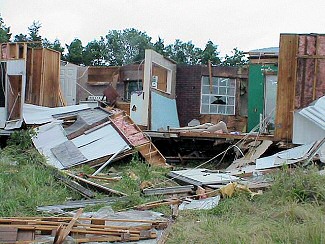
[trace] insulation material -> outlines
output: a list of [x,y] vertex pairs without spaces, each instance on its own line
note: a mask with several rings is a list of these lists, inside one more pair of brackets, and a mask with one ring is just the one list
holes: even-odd
[[325,36],[321,35],[299,35],[298,53],[297,74],[296,89],[295,104],[295,108],[302,108],[307,106],[314,100],[324,95],[325,89],[325,61],[319,57],[325,55]]
[[132,122],[133,121],[129,121],[122,115],[121,115],[112,119],[113,122],[129,141],[133,146],[136,146],[149,142],[149,141],[143,133],[143,132],[138,129]]

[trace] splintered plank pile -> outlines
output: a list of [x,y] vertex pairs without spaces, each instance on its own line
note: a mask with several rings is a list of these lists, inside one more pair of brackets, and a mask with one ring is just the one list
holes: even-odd
[[137,241],[143,239],[153,239],[157,238],[157,234],[156,230],[161,229],[165,229],[167,226],[167,221],[145,220],[121,219],[111,219],[85,218],[79,217],[81,213],[79,210],[74,217],[31,217],[1,218],[0,221],[0,243],[31,243],[46,237],[50,237],[54,238],[53,243],[62,243],[69,234],[77,243],[98,242]]

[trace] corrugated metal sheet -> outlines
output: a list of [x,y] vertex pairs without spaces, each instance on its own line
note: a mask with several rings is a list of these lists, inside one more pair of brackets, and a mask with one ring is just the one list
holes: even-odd
[[86,104],[81,105],[77,105],[62,107],[51,108],[45,107],[29,104],[24,104],[23,107],[23,116],[24,120],[27,125],[34,125],[34,124],[38,125],[54,121],[53,115],[61,114],[66,113],[80,111],[85,109],[89,109],[89,106]]
[[320,98],[314,102],[309,106],[298,111],[297,113],[298,113],[304,117],[320,127],[324,130],[325,130],[325,96]]
[[300,110],[295,111],[293,121],[293,135],[292,142],[296,144],[304,144],[312,142],[316,140],[320,140],[325,137],[325,96],[314,102],[309,106]]
[[279,52],[279,47],[267,47],[269,48],[264,48],[251,50],[250,49],[249,54],[253,53],[257,54],[256,53],[264,54],[267,53],[267,54],[271,53],[278,54]]
[[324,141],[317,141],[312,143],[296,147],[288,150],[282,151],[278,153],[271,156],[256,159],[256,170],[261,170],[270,168],[279,167],[285,164],[290,165],[298,162],[302,162],[307,159],[320,150],[320,148],[324,145]]
[[[120,150],[123,146],[127,147],[127,144],[114,128],[112,125],[106,125],[106,126],[95,131],[91,133],[82,135],[72,140],[72,141],[79,149],[82,154],[90,161],[107,155],[111,155]],[[131,149],[128,146],[127,149]]]
[[46,157],[49,164],[59,169],[63,169],[64,167],[62,163],[55,157],[51,151],[51,149],[69,140],[67,138],[65,135],[64,130],[62,126],[60,121],[54,121],[50,123],[39,127],[38,126],[37,133],[38,131],[37,136],[33,138],[33,142],[38,151]]
[[170,177],[174,177],[175,179],[183,181],[197,186],[206,185],[219,184],[223,184],[239,180],[240,179],[236,177],[229,174],[221,173],[217,173],[213,171],[206,169],[186,169],[188,170],[172,171],[169,174]]

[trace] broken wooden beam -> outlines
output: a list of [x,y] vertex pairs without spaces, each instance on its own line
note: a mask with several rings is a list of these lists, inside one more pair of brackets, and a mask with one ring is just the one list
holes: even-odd
[[189,193],[193,191],[194,186],[192,185],[185,185],[183,186],[177,186],[162,188],[150,188],[152,189],[147,188],[142,190],[145,196],[146,195],[157,195],[174,194]]
[[96,189],[99,191],[103,192],[107,194],[115,194],[121,196],[127,196],[127,194],[121,192],[96,183],[78,176],[75,175],[68,172],[65,172],[66,174],[72,178],[73,178],[79,182],[80,182]]

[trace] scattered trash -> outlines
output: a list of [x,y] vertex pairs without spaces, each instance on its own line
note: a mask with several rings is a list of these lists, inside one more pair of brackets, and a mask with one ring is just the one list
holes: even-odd
[[197,200],[189,199],[185,199],[179,206],[179,210],[206,210],[211,209],[217,206],[220,200],[220,196],[215,196],[217,197],[212,197],[204,199]]

